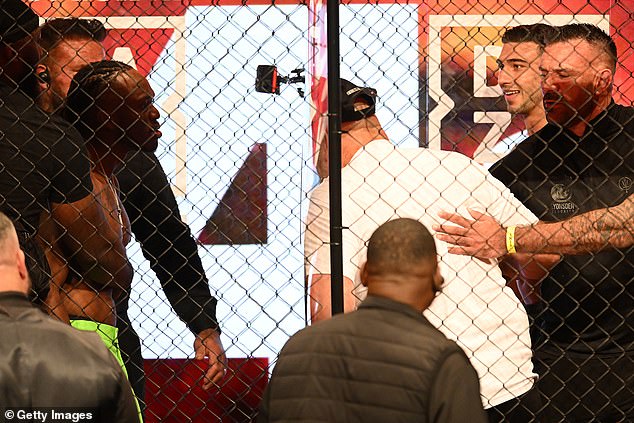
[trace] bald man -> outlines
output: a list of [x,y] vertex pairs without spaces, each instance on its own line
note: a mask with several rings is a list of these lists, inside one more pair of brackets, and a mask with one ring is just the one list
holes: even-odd
[[115,359],[95,334],[77,331],[69,326],[50,318],[30,303],[27,297],[30,287],[30,282],[25,263],[25,256],[19,246],[16,230],[9,218],[0,211],[0,323],[2,341],[0,345],[0,389],[3,407],[72,407],[78,412],[92,413],[91,422],[138,422],[137,413],[129,383]]
[[424,225],[414,219],[397,219],[381,225],[369,239],[366,262],[361,271],[361,281],[368,289],[368,296],[356,311],[314,324],[291,337],[281,352],[263,400],[259,418],[261,422],[294,421],[381,421],[454,422],[459,421],[482,422],[487,421],[480,400],[478,376],[465,354],[455,342],[449,340],[421,314],[433,301],[443,282],[438,266],[434,240]]

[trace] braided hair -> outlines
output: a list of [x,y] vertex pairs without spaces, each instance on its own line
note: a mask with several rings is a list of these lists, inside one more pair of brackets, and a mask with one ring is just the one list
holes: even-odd
[[87,142],[104,123],[99,121],[99,112],[103,110],[100,106],[100,100],[102,96],[113,90],[112,86],[118,76],[134,68],[122,62],[108,60],[88,64],[80,69],[71,82],[63,113],[68,121],[72,123],[79,131]]

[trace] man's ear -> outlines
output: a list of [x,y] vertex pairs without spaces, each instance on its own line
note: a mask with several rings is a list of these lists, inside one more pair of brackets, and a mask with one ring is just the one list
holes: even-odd
[[25,256],[24,252],[20,249],[17,250],[16,257],[17,267],[20,278],[24,280],[28,279],[29,275],[27,270],[25,260]]
[[367,262],[366,262],[361,266],[360,273],[360,278],[361,282],[364,287],[367,287],[368,275],[367,266]]
[[434,273],[432,281],[433,285],[434,293],[440,292],[442,290],[444,282],[444,279],[441,273],[440,267],[437,263],[436,268],[436,269]]
[[38,64],[35,68],[35,75],[37,80],[38,88],[38,92],[43,93],[49,90],[50,86],[51,79],[48,67],[42,64]]
[[611,70],[607,69],[603,69],[596,73],[594,82],[596,93],[599,94],[603,92],[610,92],[613,82],[613,75]]

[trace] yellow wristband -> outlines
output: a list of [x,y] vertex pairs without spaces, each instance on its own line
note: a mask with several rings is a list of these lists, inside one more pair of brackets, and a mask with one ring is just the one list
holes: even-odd
[[515,234],[516,226],[510,226],[506,228],[506,244],[507,252],[510,254],[514,254],[516,253],[515,242]]

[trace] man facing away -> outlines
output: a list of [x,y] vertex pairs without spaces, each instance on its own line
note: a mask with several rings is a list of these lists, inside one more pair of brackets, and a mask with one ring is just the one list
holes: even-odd
[[0,297],[0,356],[4,362],[0,369],[0,396],[3,408],[16,407],[24,409],[28,407],[46,407],[62,410],[73,407],[73,411],[92,413],[91,421],[107,423],[115,422],[126,423],[138,423],[138,417],[129,383],[115,359],[96,335],[78,331],[60,322],[50,318],[31,304],[27,297],[30,287],[30,282],[25,262],[25,256],[20,247],[15,229],[9,218],[0,211]]
[[[216,299],[211,296],[207,279],[195,243],[187,226],[181,219],[177,204],[166,176],[155,154],[151,152],[137,150],[130,154],[116,174],[124,207],[130,219],[132,231],[141,245],[144,254],[161,283],[167,298],[176,313],[196,336],[194,348],[197,359],[208,358],[209,365],[202,384],[206,390],[223,378],[226,359],[216,316]],[[67,95],[71,79],[82,66],[105,59],[105,52],[102,42],[107,34],[100,21],[75,18],[51,19],[41,26],[39,43],[45,53],[40,70],[48,72],[49,82],[44,81],[43,91],[38,100],[41,107],[50,112],[57,112]],[[140,340],[128,316],[129,290],[125,290],[117,305],[117,324],[121,349],[135,392],[143,404],[145,382]]]
[[[611,94],[617,59],[615,42],[598,27],[587,24],[571,24],[557,28],[556,34],[548,40],[540,64],[544,104],[549,124],[522,143],[510,154],[491,168],[492,174],[505,183],[517,197],[544,222],[563,221],[580,213],[619,206],[631,197],[634,109],[614,104]],[[608,249],[592,254],[566,255],[542,283],[541,292],[545,307],[540,323],[545,343],[538,347],[535,354],[540,366],[539,388],[549,400],[548,421],[628,421],[634,419],[634,288],[632,276],[634,248],[625,244],[624,248]]]
[[486,422],[480,399],[477,375],[463,351],[439,331],[421,314],[433,301],[442,284],[433,237],[421,223],[412,219],[396,219],[380,226],[372,235],[368,244],[367,261],[361,271],[361,280],[369,294],[356,311],[311,326],[294,335],[282,349],[263,399],[259,422],[308,421],[339,422],[360,421],[394,422],[401,421],[432,422]]
[[[430,226],[441,222],[436,217],[441,210],[450,209],[465,216],[469,207],[495,215],[504,222],[533,223],[537,220],[501,183],[490,176],[486,170],[462,154],[421,148],[397,148],[387,140],[374,111],[376,91],[360,88],[342,79],[342,201],[343,235],[343,261],[346,298],[364,297],[358,285],[359,269],[365,254],[364,243],[381,222],[400,217],[414,218]],[[482,400],[491,421],[529,420],[541,409],[541,400],[533,387],[536,376],[533,370],[528,320],[522,305],[511,289],[507,287],[497,262],[483,262],[476,259],[449,254],[444,243],[438,245],[446,285],[424,315],[449,338],[455,340],[464,350],[479,374]],[[328,239],[329,217],[328,180],[324,180],[311,194],[305,241],[307,261],[310,265],[310,283],[313,321],[330,317],[320,307],[330,305],[330,263]]]

